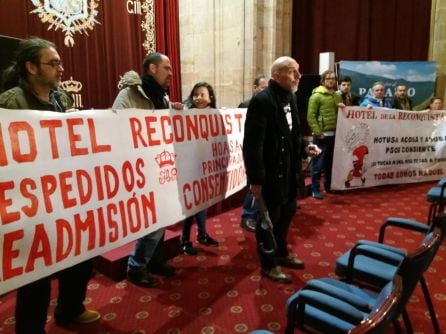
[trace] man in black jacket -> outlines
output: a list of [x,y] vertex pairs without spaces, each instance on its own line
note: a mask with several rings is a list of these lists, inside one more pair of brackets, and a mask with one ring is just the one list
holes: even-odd
[[412,110],[413,108],[412,100],[408,97],[408,89],[406,85],[404,84],[397,84],[395,90],[395,96],[393,101],[392,108],[396,109],[405,110]]
[[247,111],[243,148],[247,176],[253,196],[258,200],[263,198],[266,204],[272,224],[273,244],[273,250],[265,249],[266,240],[264,238],[265,234],[261,227],[265,224],[256,224],[256,233],[257,247],[261,264],[261,274],[272,280],[286,283],[291,282],[290,276],[281,270],[280,265],[291,268],[299,269],[304,267],[304,263],[292,254],[288,253],[287,244],[287,235],[290,223],[296,211],[297,188],[301,174],[301,160],[304,155],[317,155],[321,151],[314,145],[306,146],[300,127],[295,95],[300,78],[299,65],[292,57],[280,57],[273,62],[271,70],[271,77],[267,88],[252,98]]

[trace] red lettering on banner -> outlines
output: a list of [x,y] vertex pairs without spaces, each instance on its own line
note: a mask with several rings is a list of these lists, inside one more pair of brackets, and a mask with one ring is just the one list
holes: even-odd
[[198,115],[193,115],[189,117],[186,117],[186,123],[187,135],[189,139],[194,139],[194,140],[199,138]]
[[[238,124],[238,132],[242,133],[242,114],[238,113],[233,115],[236,120],[237,120]],[[227,123],[230,127],[231,125],[231,131],[232,129],[232,123],[229,118],[228,120],[227,118]],[[228,116],[230,115],[225,115]],[[229,133],[231,133],[230,131]]]
[[35,216],[37,212],[38,208],[38,199],[35,195],[28,191],[28,188],[34,190],[36,189],[36,185],[35,181],[29,178],[24,178],[20,183],[20,192],[23,196],[25,198],[29,199],[31,205],[27,206],[23,206],[21,207],[22,211],[26,216],[31,217]]
[[53,210],[52,203],[50,197],[56,190],[57,186],[57,182],[56,178],[52,175],[45,175],[41,177],[42,193],[46,211],[47,213],[51,213]]
[[140,177],[140,179],[136,181],[136,185],[141,189],[145,186],[145,182],[146,182],[145,178],[145,174],[143,173],[142,169],[144,166],[144,160],[140,158],[136,160],[136,172]]
[[108,225],[110,229],[109,236],[109,240],[110,242],[114,242],[118,240],[119,236],[119,230],[118,228],[119,226],[117,221],[112,218],[116,215],[117,215],[118,209],[117,211],[117,206],[112,203],[107,205],[106,210],[107,208]]
[[82,136],[74,131],[75,126],[83,125],[83,119],[78,118],[75,118],[71,119],[67,119],[68,135],[70,143],[71,155],[74,156],[83,155],[87,155],[88,153],[88,149],[84,147],[78,147],[77,148],[76,143],[82,140]]
[[189,183],[185,183],[183,187],[183,192],[184,204],[186,208],[186,209],[190,210],[192,207],[192,203],[189,202],[187,197],[187,193],[191,191],[191,187]]
[[164,143],[169,144],[173,142],[173,138],[171,128],[172,130],[172,125],[171,120],[169,116],[161,116],[160,119],[161,126],[162,136]]
[[[57,263],[63,260],[68,257],[73,247],[73,233],[69,222],[63,219],[56,219],[56,237],[57,241],[56,248],[56,261]],[[66,241],[68,243],[65,243],[65,239]]]
[[9,233],[5,233],[3,236],[2,268],[3,278],[4,282],[9,279],[22,274],[24,270],[20,267],[13,267],[13,260],[19,257],[19,250],[14,248],[14,242],[18,240],[23,239],[24,235],[24,230],[23,229],[15,231]]
[[[184,142],[185,138],[185,136],[183,124],[183,116],[179,115],[174,115],[173,118],[173,129],[176,142]],[[172,140],[173,142],[173,137]]]
[[143,147],[147,147],[148,146],[141,134],[142,130],[142,125],[139,119],[135,118],[129,118],[131,131],[133,142],[133,147],[138,149],[139,145],[139,141]]
[[[36,142],[36,136],[32,125],[24,121],[19,121],[15,122],[11,122],[8,127],[12,158],[15,161],[19,163],[35,161],[38,152]],[[82,125],[85,129],[84,120],[80,118],[66,119],[66,122],[71,156],[85,155],[89,154],[89,148],[81,145],[83,138],[76,128]],[[49,142],[51,150],[51,155],[52,159],[58,159],[60,155],[58,143],[57,129],[63,128],[63,121],[58,119],[51,119],[47,120],[42,120],[39,122],[41,129],[48,129]],[[111,145],[101,144],[98,143],[94,119],[89,118],[87,121],[89,140],[92,154],[111,151]],[[0,126],[0,166],[5,166],[9,163],[6,150],[5,140],[3,136],[3,131]]]
[[[9,133],[11,142],[12,154],[14,161],[19,163],[26,162],[30,162],[34,161],[37,154],[36,142],[35,137],[34,131],[30,124],[26,122],[12,122],[9,127]],[[20,132],[24,132],[26,135],[28,140],[29,152],[27,153],[22,153],[20,148],[20,144],[19,135]]]
[[62,121],[60,120],[55,119],[53,120],[42,120],[41,119],[40,124],[42,128],[48,128],[49,131],[50,143],[52,154],[52,158],[55,159],[59,158],[59,154],[56,134],[54,129],[62,127]]
[[152,123],[156,122],[157,120],[158,119],[154,116],[147,116],[146,118],[145,116],[146,127],[148,143],[148,146],[157,146],[161,144],[160,140],[159,139],[155,139],[154,140],[153,135],[157,133],[157,129],[154,127],[152,127]]
[[[85,203],[89,202],[90,199],[92,195],[93,190],[91,177],[87,171],[81,169],[76,171],[76,182],[78,187],[79,199],[81,205],[85,204]],[[84,187],[84,181],[83,182],[84,179],[86,184]]]
[[135,180],[134,172],[132,164],[128,161],[125,161],[122,167],[122,173],[124,185],[125,189],[129,192],[133,191]]
[[128,232],[127,225],[127,218],[125,214],[125,209],[124,202],[120,200],[119,205],[120,216],[121,220],[122,232],[123,237],[127,236]]
[[97,209],[98,217],[98,225],[99,247],[103,247],[106,243],[106,237],[105,222],[103,209],[104,208],[100,207]]
[[[110,199],[114,197],[117,193],[119,189],[119,177],[115,169],[110,165],[105,165],[103,169],[104,169],[104,173],[106,189],[106,195],[108,199]],[[112,184],[113,181],[113,186]]]
[[16,211],[8,212],[8,207],[12,206],[13,202],[11,198],[7,198],[6,195],[6,191],[9,190],[14,189],[14,183],[13,181],[9,181],[7,182],[0,182],[0,210],[1,224],[4,225],[14,222],[20,219],[20,213]]
[[51,253],[51,248],[48,236],[46,232],[43,224],[37,224],[35,228],[34,236],[29,255],[27,263],[25,269],[26,272],[30,272],[34,270],[35,261],[40,258],[43,259],[46,266],[50,266],[52,264]]
[[96,187],[98,196],[98,200],[100,201],[104,199],[103,186],[102,179],[102,175],[100,166],[96,166],[94,169],[96,183]]
[[0,123],[0,166],[6,166],[8,163],[7,155],[6,154],[6,150],[3,137],[3,132]]
[[73,172],[71,171],[67,171],[59,174],[59,178],[61,195],[63,204],[64,204],[64,208],[68,208],[73,207],[77,205],[77,202],[75,198],[71,197],[69,197],[69,193],[73,192],[73,187],[71,183],[68,183],[72,180]]
[[96,132],[95,129],[94,120],[89,118],[87,121],[88,122],[89,132],[91,143],[92,153],[109,152],[111,151],[111,145],[99,145],[97,142]]
[[75,244],[75,256],[79,255],[81,251],[82,232],[88,231],[88,245],[87,249],[90,250],[94,248],[95,242],[96,233],[95,224],[95,220],[94,215],[92,210],[86,211],[86,216],[85,220],[81,220],[80,214],[75,214],[74,217],[75,239],[76,243]]

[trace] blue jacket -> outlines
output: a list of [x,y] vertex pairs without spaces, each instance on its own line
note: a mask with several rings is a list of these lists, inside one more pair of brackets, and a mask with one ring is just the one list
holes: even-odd
[[382,101],[370,95],[366,95],[364,99],[361,103],[360,106],[362,107],[366,107],[369,105],[371,105],[373,107],[377,107],[392,108],[392,102],[390,101],[385,98]]

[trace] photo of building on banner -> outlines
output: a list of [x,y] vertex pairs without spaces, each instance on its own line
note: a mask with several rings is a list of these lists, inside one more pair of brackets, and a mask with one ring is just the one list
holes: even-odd
[[412,110],[424,110],[429,108],[429,100],[433,97],[435,89],[436,71],[437,63],[434,61],[420,61],[398,62],[376,61],[341,61],[339,64],[339,77],[348,76],[352,78],[352,93],[359,95],[361,102],[366,95],[371,95],[371,89],[374,83],[379,82],[384,83],[385,88],[384,97],[385,101],[392,105],[395,97],[396,86],[401,84],[407,86],[407,96],[412,102]]
[[336,134],[331,187],[336,190],[345,190],[371,187],[388,184],[396,184],[420,182],[437,180],[446,176],[446,111],[420,111],[416,112],[382,108],[345,107],[347,108],[339,109]]
[[0,277],[0,292],[4,293],[130,242],[158,229],[174,224],[195,213],[221,201],[246,186],[246,179],[242,153],[243,127],[246,109],[224,110],[208,109],[199,111],[192,109],[185,113],[167,110],[152,111],[139,109],[107,110],[90,110],[67,113],[27,110],[15,113],[5,109],[0,109]]

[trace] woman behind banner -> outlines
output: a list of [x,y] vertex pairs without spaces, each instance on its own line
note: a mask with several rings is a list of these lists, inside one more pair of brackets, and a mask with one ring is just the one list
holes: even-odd
[[[206,208],[192,216],[185,219],[183,223],[181,243],[182,251],[188,255],[195,255],[198,253],[198,249],[192,246],[190,239],[190,233],[194,218],[197,220],[198,233],[197,240],[200,244],[217,246],[218,242],[208,235],[206,228]],[[185,103],[186,108],[195,108],[199,109],[216,108],[216,98],[212,86],[206,82],[198,82],[193,88],[188,98]]]

